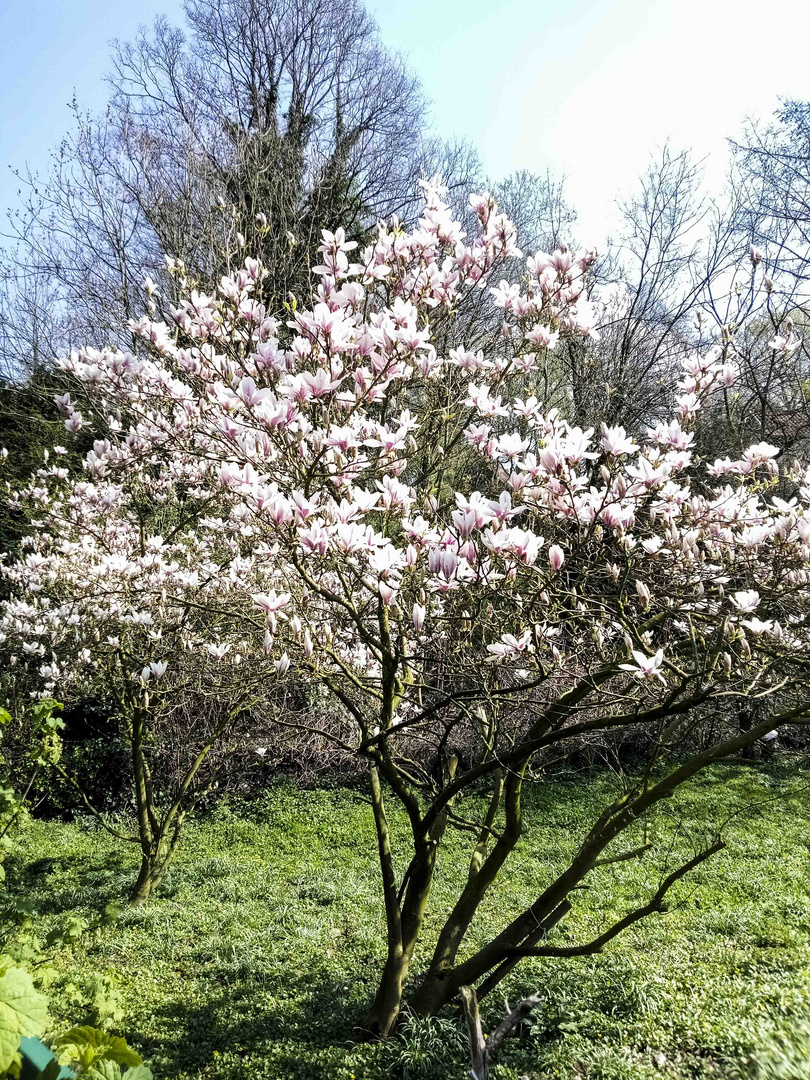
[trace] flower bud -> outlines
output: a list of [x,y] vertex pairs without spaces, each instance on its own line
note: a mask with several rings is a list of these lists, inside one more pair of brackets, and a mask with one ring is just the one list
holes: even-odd
[[387,583],[383,581],[380,581],[378,586],[380,595],[384,605],[387,606],[391,605],[396,595],[396,590]]
[[555,571],[560,570],[564,563],[565,559],[564,553],[561,547],[557,545],[552,545],[549,549],[548,555],[551,568]]

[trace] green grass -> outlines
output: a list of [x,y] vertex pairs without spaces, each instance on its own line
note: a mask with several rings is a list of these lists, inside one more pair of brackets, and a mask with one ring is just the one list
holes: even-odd
[[[373,994],[383,952],[383,921],[371,810],[361,792],[350,790],[301,791],[280,783],[253,804],[227,808],[194,822],[158,898],[65,946],[49,959],[54,1023],[74,1022],[86,1007],[89,973],[102,973],[119,1004],[114,1028],[142,1052],[158,1077],[372,1080],[385,1077],[461,1080],[467,1071],[459,1020],[452,1009],[436,1021],[405,1020],[403,1037],[386,1046],[353,1045],[350,1035]],[[727,826],[728,849],[677,886],[670,913],[639,923],[597,957],[524,962],[505,987],[510,997],[540,989],[545,997],[529,1033],[508,1043],[497,1077],[564,1078],[810,1077],[810,839],[807,777],[765,768],[734,773],[719,766],[682,791],[652,822],[653,849],[643,859],[597,870],[558,934],[557,942],[585,941],[616,916],[645,900],[667,866],[684,859],[728,816],[742,810]],[[17,856],[6,863],[11,891],[34,905],[33,929],[40,936],[75,915],[92,922],[109,902],[120,899],[134,876],[133,850],[86,823],[32,822],[23,833]],[[562,777],[533,791],[527,801],[525,839],[470,933],[470,948],[481,942],[537,893],[566,856],[618,781],[604,773],[590,780]],[[425,937],[431,939],[467,865],[469,836],[453,834],[438,870]],[[405,823],[393,814],[394,839],[405,837]],[[493,1000],[485,1011],[491,1023],[501,1003]]]

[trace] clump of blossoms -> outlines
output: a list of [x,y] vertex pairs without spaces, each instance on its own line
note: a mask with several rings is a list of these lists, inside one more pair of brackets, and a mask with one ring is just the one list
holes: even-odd
[[[262,303],[263,266],[250,258],[210,296],[193,290],[163,323],[148,317],[131,326],[142,345],[134,352],[82,349],[64,363],[78,390],[59,399],[68,431],[84,429],[92,412],[103,428],[79,480],[46,466],[20,498],[36,504],[39,526],[23,559],[5,570],[15,595],[5,606],[1,628],[17,658],[51,694],[97,671],[113,672],[132,714],[190,684],[228,700],[244,680],[257,701],[290,684],[332,701],[333,726],[297,714],[290,724],[367,761],[381,859],[389,951],[367,1029],[385,1036],[395,1023],[448,826],[472,832],[469,873],[440,931],[410,1007],[432,1014],[467,985],[487,994],[524,955],[565,955],[597,950],[626,925],[663,906],[663,892],[594,941],[567,948],[545,944],[546,934],[570,910],[576,887],[611,856],[605,850],[655,804],[710,762],[736,752],[778,723],[803,723],[810,704],[804,693],[810,528],[810,475],[797,467],[780,477],[775,446],[754,445],[737,461],[702,462],[694,455],[692,424],[711,397],[735,380],[732,344],[684,360],[670,419],[643,433],[612,427],[582,430],[538,398],[544,372],[569,339],[584,341],[597,334],[585,287],[593,253],[540,252],[527,259],[519,285],[499,277],[504,262],[520,258],[513,227],[487,195],[471,197],[479,230],[469,238],[452,218],[438,183],[429,183],[418,226],[380,225],[375,242],[362,251],[341,232],[325,233],[310,295],[272,313]],[[490,942],[468,949],[466,932],[520,839],[522,788],[546,755],[623,728],[647,731],[660,770],[606,809],[575,849],[569,866]],[[752,696],[777,699],[780,713],[675,760],[669,756],[716,713]],[[412,826],[408,871],[398,879],[384,808],[393,796]],[[457,816],[456,798],[483,789],[487,794],[478,821]],[[476,341],[459,340],[463,312],[484,311]],[[668,887],[722,843],[667,877]]]

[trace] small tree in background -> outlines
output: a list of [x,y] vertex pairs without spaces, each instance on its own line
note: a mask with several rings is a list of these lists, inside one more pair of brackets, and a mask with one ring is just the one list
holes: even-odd
[[[191,809],[212,791],[233,741],[272,706],[275,669],[260,640],[241,640],[251,614],[234,617],[226,598],[229,583],[238,580],[240,521],[215,518],[222,502],[195,491],[192,472],[155,471],[147,458],[108,479],[110,440],[96,441],[85,462],[90,478],[70,479],[60,453],[49,455],[30,486],[11,499],[19,514],[39,513],[22,544],[23,554],[3,572],[9,599],[4,606],[0,636],[8,652],[4,685],[11,710],[22,715],[29,695],[61,687],[70,701],[99,700],[116,716],[129,749],[136,827],[132,833],[110,823],[96,808],[66,766],[57,762],[53,766],[78,792],[82,803],[112,835],[141,849],[141,868],[130,898],[135,903],[146,900],[162,880],[179,843],[183,823]],[[74,427],[80,420],[66,393],[57,402]],[[199,530],[204,513],[208,529],[220,530],[217,544],[209,546],[210,532]]]

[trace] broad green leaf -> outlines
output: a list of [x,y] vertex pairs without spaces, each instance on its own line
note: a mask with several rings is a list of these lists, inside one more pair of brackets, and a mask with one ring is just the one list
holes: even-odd
[[42,966],[37,968],[37,981],[39,986],[43,989],[48,989],[55,981],[59,976],[59,970],[50,966]]
[[89,1080],[121,1080],[121,1068],[119,1064],[113,1060],[102,1058],[93,1065],[85,1074]]
[[30,974],[22,969],[12,966],[6,966],[0,978],[0,1072],[4,1072],[11,1067],[22,1036],[37,1036],[44,1030],[47,1014],[46,999],[35,990]]
[[82,935],[89,925],[86,920],[78,916],[72,915],[60,926],[53,928],[46,937],[46,945],[50,946],[65,943],[74,943],[79,940]]
[[92,998],[92,1004],[97,1014],[96,1019],[106,1027],[113,1026],[123,1018],[120,995],[115,989],[108,987],[97,988]]
[[45,698],[38,702],[32,709],[32,713],[36,722],[48,722],[52,716],[53,712],[64,708],[63,704],[51,698]]
[[104,908],[100,919],[101,925],[110,925],[116,922],[120,917],[123,910],[122,903],[115,901],[109,901]]
[[125,1039],[111,1036],[104,1031],[87,1026],[80,1026],[71,1029],[55,1041],[54,1048],[61,1064],[78,1066],[83,1072],[92,1068],[97,1069],[100,1061],[109,1061],[128,1066],[137,1066],[141,1064],[141,1057],[127,1046]]
[[122,1080],[153,1080],[153,1075],[150,1069],[145,1065],[141,1065],[129,1068],[123,1075]]

